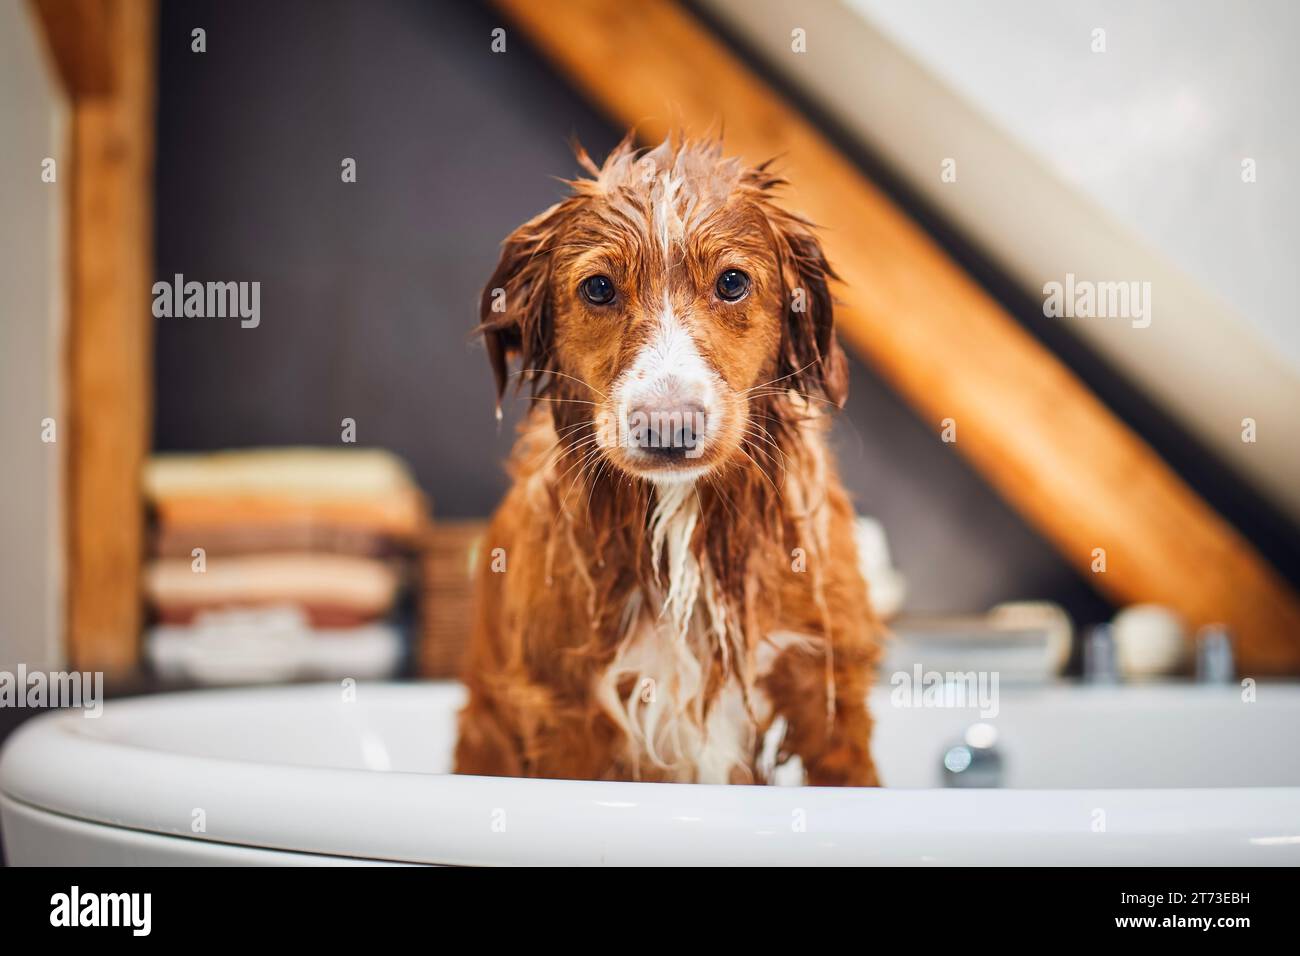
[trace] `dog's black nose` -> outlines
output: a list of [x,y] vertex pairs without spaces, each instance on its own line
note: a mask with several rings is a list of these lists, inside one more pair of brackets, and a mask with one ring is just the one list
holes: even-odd
[[682,404],[650,404],[638,406],[629,411],[627,445],[659,458],[680,459],[694,457],[700,454],[707,430],[706,409],[700,403]]

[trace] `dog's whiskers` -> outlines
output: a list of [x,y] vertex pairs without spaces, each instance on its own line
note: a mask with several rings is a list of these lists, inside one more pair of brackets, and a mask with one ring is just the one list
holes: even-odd
[[756,385],[746,390],[743,394],[747,394],[758,389],[772,386],[776,383],[798,375],[820,361],[820,357],[812,360],[800,368],[770,381]]
[[534,396],[532,400],[542,402],[583,404],[587,405],[598,406],[600,403],[588,400],[552,397],[548,396]]
[[[759,426],[747,423],[745,430],[746,435],[764,442],[781,457],[779,462],[774,458],[771,451],[763,449],[763,454],[775,463],[781,469],[783,480],[787,472],[787,459],[785,454],[778,444],[767,434],[763,431],[758,430]],[[757,445],[754,450],[759,450]]]
[[604,398],[609,399],[605,393],[588,382],[574,375],[554,369],[546,368],[522,368],[512,374],[512,377],[528,374],[546,374],[553,375],[568,379],[578,383],[589,389]]

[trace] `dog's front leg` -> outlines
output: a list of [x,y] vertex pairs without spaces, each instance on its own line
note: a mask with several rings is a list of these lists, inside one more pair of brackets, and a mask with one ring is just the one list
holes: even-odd
[[516,777],[524,775],[524,768],[516,735],[493,706],[479,692],[471,691],[470,702],[459,714],[459,731],[454,757],[454,771],[461,774]]
[[870,753],[871,720],[865,702],[872,656],[864,645],[836,647],[832,668],[835,691],[834,708],[828,706],[826,659],[823,647],[805,645],[789,648],[777,660],[761,684],[773,705],[773,715],[785,718],[786,728],[781,748],[781,757],[799,756],[809,785],[830,786],[875,786],[879,783]]

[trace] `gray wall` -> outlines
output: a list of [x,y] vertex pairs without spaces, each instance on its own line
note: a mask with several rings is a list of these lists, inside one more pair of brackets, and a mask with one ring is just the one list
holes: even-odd
[[[68,179],[64,144],[69,111],[36,23],[26,4],[0,3],[0,248],[0,411],[0,651],[0,670],[14,670],[19,662],[34,670],[60,667],[63,660],[63,453],[71,429],[61,409],[66,276],[63,251]],[[56,182],[42,181],[42,164],[47,157],[56,160]],[[42,441],[42,420],[55,419],[54,443]]]
[[[441,516],[487,515],[506,486],[501,468],[513,432],[494,423],[490,377],[480,348],[467,340],[478,292],[494,264],[498,242],[516,225],[558,198],[563,188],[552,178],[577,172],[566,142],[573,135],[599,156],[621,136],[573,92],[512,32],[504,56],[489,52],[490,30],[502,24],[495,12],[472,3],[287,3],[162,5],[157,198],[157,277],[261,281],[262,325],[245,331],[232,319],[161,319],[157,327],[155,444],[161,450],[191,450],[264,444],[337,443],[342,417],[356,418],[360,443],[391,448],[410,461]],[[909,609],[969,612],[1012,598],[1055,598],[1085,622],[1107,615],[1107,606],[944,445],[868,371],[857,365],[849,406],[836,434],[844,473],[862,511],[882,518],[911,589]],[[357,159],[359,183],[340,183],[342,158]],[[190,30],[207,29],[207,53],[190,53]]]

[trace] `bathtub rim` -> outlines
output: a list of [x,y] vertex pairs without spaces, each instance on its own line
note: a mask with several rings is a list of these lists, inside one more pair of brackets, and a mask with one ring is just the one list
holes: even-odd
[[[685,863],[898,864],[1049,863],[1065,865],[1238,863],[1300,865],[1300,787],[1157,790],[888,790],[750,787],[514,779],[298,766],[183,754],[73,733],[78,712],[58,712],[37,716],[18,729],[0,754],[0,794],[27,806],[88,823],[214,843],[352,858],[417,863]],[[282,688],[188,692],[113,702],[114,713],[137,705],[157,708],[202,698],[210,706],[218,695],[320,693],[320,684]],[[415,695],[428,685],[361,685],[369,693]],[[206,813],[207,832],[190,829],[195,806]],[[1097,808],[1106,810],[1107,832],[1092,831]]]

